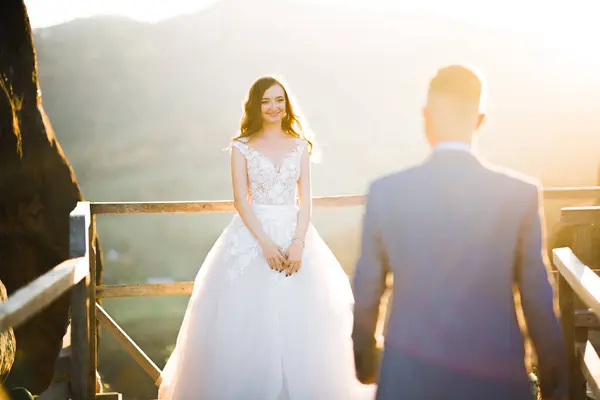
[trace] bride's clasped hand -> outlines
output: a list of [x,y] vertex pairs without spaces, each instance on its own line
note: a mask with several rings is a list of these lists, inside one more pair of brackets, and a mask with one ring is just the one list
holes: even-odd
[[279,272],[283,271],[287,263],[286,255],[284,251],[274,242],[270,239],[266,239],[266,240],[259,242],[260,247],[265,258],[268,264],[271,269]]
[[271,240],[268,240],[259,244],[270,268],[278,272],[284,272],[287,278],[299,271],[301,267],[301,259],[304,246],[304,242],[298,238],[294,238],[290,246],[285,251]]
[[298,238],[294,238],[291,245],[289,247],[286,252],[286,256],[287,262],[285,270],[286,272],[286,276],[290,276],[298,272],[301,266],[301,259],[304,246],[304,242]]

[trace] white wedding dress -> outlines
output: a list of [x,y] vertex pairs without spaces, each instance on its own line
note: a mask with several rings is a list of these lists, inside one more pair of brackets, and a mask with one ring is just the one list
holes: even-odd
[[[361,384],[356,380],[351,339],[353,296],[348,278],[333,254],[311,224],[307,233],[301,267],[298,273],[289,277],[270,269],[255,238],[237,213],[210,251],[199,271],[177,340],[175,349],[163,371],[158,399],[187,400],[337,400],[373,399],[375,386]],[[301,157],[307,146],[305,141],[298,139],[296,147],[278,166],[262,153],[240,142],[233,142],[246,158],[252,207],[264,230],[283,250],[289,246],[294,235],[297,221],[297,184],[300,174]]]

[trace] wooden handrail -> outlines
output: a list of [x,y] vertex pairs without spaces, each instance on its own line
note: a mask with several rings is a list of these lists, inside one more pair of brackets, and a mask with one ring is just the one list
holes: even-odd
[[[162,213],[195,213],[236,212],[232,201],[169,201],[167,202],[95,202],[91,203],[92,214],[139,214]],[[573,199],[600,198],[600,187],[566,187],[562,188],[547,188],[543,189],[544,198],[549,199]],[[313,197],[313,206],[320,208],[331,207],[347,207],[364,205],[365,199],[365,195],[340,195],[342,196],[319,197]]]
[[588,186],[586,187],[549,187],[543,189],[543,194],[545,199],[600,199],[600,186]]
[[553,260],[556,267],[559,272],[564,278],[577,296],[598,316],[600,316],[600,277],[594,273],[591,269],[580,261],[570,248],[558,248],[553,250]]
[[587,341],[577,346],[579,355],[581,362],[581,369],[588,385],[593,394],[595,399],[600,399],[600,359],[594,347],[590,341]]
[[566,207],[561,210],[561,222],[567,225],[593,225],[600,224],[600,206],[591,206],[589,207]]
[[[232,201],[170,201],[168,202],[97,202],[91,203],[92,211],[95,214],[139,214],[162,213],[200,213],[235,212],[235,208]],[[349,195],[347,196],[317,197],[313,198],[313,206],[318,207],[337,207],[358,206],[364,204],[364,195]]]
[[579,259],[570,248],[553,249],[553,261],[559,273],[559,291],[558,296],[561,315],[561,323],[567,348],[567,357],[569,376],[569,398],[576,399],[585,397],[585,383],[587,382],[593,390],[597,392],[600,373],[600,361],[593,346],[587,340],[587,329],[575,326],[575,301],[578,297],[587,305],[596,316],[600,316],[600,277]]
[[152,379],[155,383],[159,382],[161,371],[156,365],[139,347],[97,302],[96,305],[97,317],[106,329],[136,361]]
[[166,283],[144,284],[120,285],[107,285],[97,286],[96,291],[96,298],[116,298],[131,297],[154,296],[187,295],[192,294],[194,281],[187,281],[185,282],[172,282]]
[[84,258],[77,258],[67,260],[33,281],[10,296],[6,302],[0,304],[0,332],[12,327],[15,328],[42,310],[67,291],[86,277],[88,273],[88,268]]

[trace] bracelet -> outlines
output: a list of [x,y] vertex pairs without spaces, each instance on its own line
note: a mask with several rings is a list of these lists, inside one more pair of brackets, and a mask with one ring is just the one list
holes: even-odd
[[304,248],[305,244],[305,241],[302,239],[298,237],[294,237],[293,236],[292,241],[297,240],[301,241],[303,245]]

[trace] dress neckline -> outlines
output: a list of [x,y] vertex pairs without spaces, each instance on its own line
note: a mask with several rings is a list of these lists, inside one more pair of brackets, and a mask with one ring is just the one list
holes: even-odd
[[243,142],[249,150],[254,152],[260,156],[265,159],[278,171],[280,170],[283,165],[287,160],[291,158],[297,153],[300,146],[299,139],[295,138],[293,139],[295,143],[293,150],[284,153],[282,157],[276,162],[272,158],[262,151],[256,148],[249,145],[247,140]]

